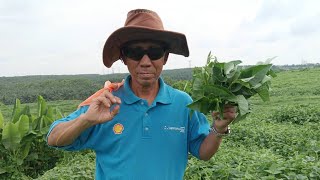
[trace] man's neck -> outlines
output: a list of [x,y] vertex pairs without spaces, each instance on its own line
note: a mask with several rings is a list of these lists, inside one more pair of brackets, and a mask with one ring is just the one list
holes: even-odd
[[133,91],[135,95],[143,99],[146,99],[147,101],[150,106],[156,97],[158,93],[160,87],[159,82],[158,82],[153,85],[148,86],[144,86],[136,84],[131,83],[130,82],[132,90]]

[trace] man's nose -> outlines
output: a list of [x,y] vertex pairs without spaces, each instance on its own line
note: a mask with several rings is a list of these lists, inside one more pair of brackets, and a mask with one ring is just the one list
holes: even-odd
[[140,63],[140,65],[145,66],[150,66],[151,64],[151,60],[147,54],[146,54],[141,58]]

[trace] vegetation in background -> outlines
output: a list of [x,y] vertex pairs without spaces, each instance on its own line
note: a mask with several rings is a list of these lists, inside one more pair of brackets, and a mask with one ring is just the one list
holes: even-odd
[[[66,100],[83,100],[85,99],[98,90],[102,88],[106,80],[113,82],[121,82],[128,74],[123,73],[123,74],[95,75],[57,75],[55,76],[51,75],[33,76],[11,77],[0,77],[0,102],[9,105],[14,104],[16,99],[18,99],[23,103],[29,103],[36,102],[38,95],[42,95],[47,101]],[[177,70],[167,70],[162,73],[162,75],[169,84],[172,84],[180,80],[186,80],[191,79],[192,75],[192,69],[179,69]]]
[[[11,105],[15,103],[15,99],[20,99],[21,103],[29,103],[36,102],[38,95],[42,95],[47,101],[66,100],[83,100],[95,92],[103,87],[105,81],[109,80],[112,82],[120,82],[129,74],[123,73],[121,74],[114,74],[102,75],[94,74],[72,75],[45,75],[13,77],[0,77],[0,102],[6,105]],[[180,81],[186,82],[192,80],[193,70],[192,68],[184,68],[186,69],[165,70],[162,72],[162,76],[169,85],[178,86]],[[273,66],[272,69],[277,72],[295,69],[306,69],[320,67],[320,64],[307,64],[305,65],[293,65]],[[319,94],[320,90],[318,86],[317,89],[309,90]],[[251,66],[248,65],[239,67],[247,68]],[[303,89],[301,89],[300,93],[304,93]],[[186,89],[187,92],[190,92],[190,89]],[[185,87],[184,83],[181,87]],[[190,88],[190,84],[188,84],[188,88]]]
[[[306,68],[287,71],[279,71],[276,78],[272,80],[272,89],[269,102],[262,102],[258,96],[254,96],[249,100],[252,108],[252,113],[248,115],[246,119],[232,125],[230,136],[224,138],[222,145],[216,155],[209,161],[200,161],[190,156],[184,179],[189,180],[224,179],[290,179],[294,180],[302,179],[315,180],[320,179],[320,130],[319,114],[320,110],[319,104],[320,100],[320,81],[319,76],[320,72],[320,68]],[[39,151],[41,146],[37,145],[39,155],[37,159],[32,159],[39,169],[43,167],[44,174],[39,172],[36,177],[36,179],[94,179],[95,163],[95,155],[92,151],[78,152],[67,152],[58,150],[59,155],[55,157],[53,152],[47,152]],[[75,110],[81,101],[79,100],[49,101],[48,104],[53,107],[58,107],[63,111],[65,115]],[[10,157],[6,154],[7,150],[0,142],[0,168],[7,167],[13,167],[22,168],[14,165],[12,160],[6,160]],[[11,112],[14,105],[5,105],[0,102],[0,109],[3,115],[4,125],[11,120]],[[189,80],[172,81],[172,85],[182,90],[190,88],[190,83],[186,84]],[[22,179],[21,174],[27,172],[21,169],[20,176],[9,176],[5,173],[0,173],[0,179]],[[37,117],[38,107],[38,103],[27,104],[30,108],[30,113]],[[23,178],[26,179],[35,179],[35,175]],[[28,155],[24,160],[29,159],[31,160],[34,156]],[[50,171],[44,168],[55,166]],[[6,84],[0,84],[0,86],[6,86]],[[40,155],[46,153],[46,157]],[[168,77],[165,79],[171,81]],[[58,87],[52,87],[53,90]],[[212,118],[208,115],[209,120]],[[51,148],[52,151],[57,151]]]
[[45,171],[54,167],[55,163],[60,156],[56,149],[49,148],[46,144],[46,137],[49,128],[53,121],[62,117],[62,116],[59,110],[47,105],[43,97],[39,96],[37,104],[37,111],[36,115],[31,114],[29,105],[22,107],[19,100],[17,99],[12,112],[12,116],[10,120],[5,120],[0,110],[0,160],[0,179],[20,179],[29,177],[34,178]]

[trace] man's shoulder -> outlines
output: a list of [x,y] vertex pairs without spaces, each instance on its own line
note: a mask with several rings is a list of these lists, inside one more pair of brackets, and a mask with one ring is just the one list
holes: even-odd
[[170,93],[173,97],[178,98],[180,100],[184,100],[188,102],[192,101],[192,100],[191,96],[187,93],[181,90],[175,88],[169,85],[167,85],[167,88]]

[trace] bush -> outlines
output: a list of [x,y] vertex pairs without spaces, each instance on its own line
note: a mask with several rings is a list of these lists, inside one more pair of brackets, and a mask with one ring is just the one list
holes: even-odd
[[29,106],[22,107],[19,100],[17,99],[13,109],[12,118],[9,120],[4,120],[1,111],[0,115],[0,179],[23,179],[36,178],[40,174],[42,174],[49,169],[53,168],[56,162],[62,155],[55,149],[48,147],[46,141],[46,135],[51,124],[56,119],[61,118],[60,114],[58,109],[54,109],[46,104],[45,100],[40,95],[38,98],[38,109],[36,117],[32,114],[31,114]]
[[317,179],[320,175],[319,162],[316,158],[302,155],[296,155],[288,159],[283,159],[281,156],[273,154],[269,149],[256,149],[249,147],[240,146],[236,149],[232,149],[222,144],[222,146],[218,153],[209,161],[206,162],[191,158],[184,176],[186,180],[195,180],[218,179],[309,179]]
[[303,104],[299,104],[297,105],[292,105],[282,106],[277,109],[271,116],[270,119],[275,121],[278,122],[289,122],[302,125],[303,124],[307,122],[311,122],[316,123],[319,121],[320,117],[320,108],[312,105]]
[[58,163],[57,166],[52,169],[48,171],[42,176],[37,179],[42,180],[51,180],[62,179],[67,180],[80,179],[93,180],[95,176],[94,177],[95,169],[95,155],[94,153],[89,151],[79,152],[70,152],[60,151],[64,156],[64,157],[61,162]]

